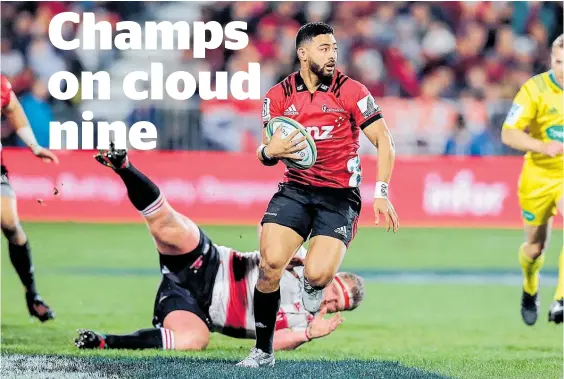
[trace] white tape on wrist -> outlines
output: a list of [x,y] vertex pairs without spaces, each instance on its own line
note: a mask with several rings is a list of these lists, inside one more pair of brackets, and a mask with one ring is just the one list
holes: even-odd
[[377,182],[375,187],[374,198],[382,198],[387,199],[388,197],[388,183],[384,182]]
[[18,135],[23,141],[34,153],[40,148],[41,148],[38,143],[33,132],[33,131],[30,126],[26,126],[26,127],[19,128],[16,132]]

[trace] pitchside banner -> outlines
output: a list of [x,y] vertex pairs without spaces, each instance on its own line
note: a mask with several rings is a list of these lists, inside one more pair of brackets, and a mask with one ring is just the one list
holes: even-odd
[[[495,227],[520,227],[521,223],[516,191],[516,184],[523,159],[517,157],[467,158],[444,157],[398,157],[394,170],[391,186],[391,199],[396,208],[402,226]],[[148,151],[129,153],[135,165],[158,184],[173,207],[200,223],[227,224],[255,224],[259,222],[269,200],[275,191],[284,171],[282,164],[270,168],[262,166],[253,154],[239,154],[215,152],[177,152]],[[142,220],[128,200],[126,190],[118,176],[95,161],[91,151],[59,151],[61,165],[45,164],[26,150],[4,149],[4,163],[8,166],[10,180],[18,196],[18,207],[23,220],[54,221],[138,222]],[[362,193],[363,205],[360,221],[361,225],[370,225],[373,221],[372,201],[376,174],[375,157],[362,157],[363,175]],[[560,216],[556,222],[561,225]]]

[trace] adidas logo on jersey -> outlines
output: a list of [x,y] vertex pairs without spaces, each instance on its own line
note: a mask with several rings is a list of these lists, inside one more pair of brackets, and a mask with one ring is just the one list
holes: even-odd
[[285,116],[293,116],[298,115],[298,112],[294,105],[293,104],[285,110],[284,113]]
[[334,231],[334,232],[344,236],[345,237],[347,237],[347,230],[345,226],[341,226],[343,227],[336,228]]

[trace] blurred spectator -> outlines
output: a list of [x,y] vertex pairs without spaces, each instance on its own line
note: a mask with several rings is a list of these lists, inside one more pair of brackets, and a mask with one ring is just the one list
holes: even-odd
[[[33,86],[31,92],[24,95],[20,98],[21,104],[29,120],[30,125],[33,130],[39,145],[44,146],[49,146],[49,123],[54,119],[52,108],[48,101],[49,95],[46,85],[40,81],[36,81]],[[27,146],[20,140],[18,146]]]
[[482,156],[491,154],[492,148],[488,133],[484,131],[477,133],[471,132],[467,127],[465,119],[461,114],[457,116],[456,126],[446,143],[444,151],[444,155],[459,155]]
[[33,40],[28,47],[27,54],[29,65],[32,70],[36,75],[38,80],[46,84],[48,83],[50,77],[54,74],[60,71],[65,71],[67,68],[66,63],[62,57],[56,53],[56,49],[52,46],[47,38],[41,38],[41,37]]
[[[442,112],[457,112],[462,98],[468,97],[488,105],[489,125],[469,140],[473,141],[482,133],[495,135],[500,118],[507,110],[520,85],[531,76],[549,68],[550,42],[563,31],[562,2],[475,2],[463,1],[441,2],[316,2],[119,2],[50,1],[46,2],[1,2],[2,72],[9,76],[19,97],[28,91],[30,106],[40,109],[46,101],[35,81],[45,83],[54,72],[64,70],[73,72],[106,70],[111,73],[113,85],[117,87],[127,72],[147,68],[150,61],[162,61],[167,73],[182,70],[195,74],[199,71],[245,71],[249,62],[259,62],[261,66],[261,89],[262,93],[299,67],[294,46],[296,33],[301,25],[307,22],[323,21],[333,25],[339,46],[338,66],[349,76],[365,84],[379,102],[394,98],[393,108],[411,107],[419,117],[411,126],[407,118],[397,127],[398,143],[406,142],[399,151],[418,153],[441,153],[448,138],[448,151],[475,151],[474,144],[461,143],[469,132],[462,125],[452,137],[445,130],[452,130],[452,120],[429,144],[417,144],[409,132],[425,123],[422,110],[435,112],[430,124],[442,124],[455,118]],[[68,10],[95,12],[97,20],[105,20],[113,24],[121,20],[142,21],[214,20],[223,25],[235,20],[248,22],[249,46],[242,51],[222,49],[207,52],[206,60],[194,59],[192,50],[182,51],[131,52],[114,50],[65,52],[54,49],[48,39],[48,25],[54,15]],[[188,105],[162,102],[149,105],[157,119],[169,120],[170,109],[189,108],[191,123],[182,123],[183,116],[174,117],[174,126],[163,123],[158,130],[172,129],[168,132],[171,140],[177,136],[182,143],[162,145],[188,149],[210,148],[237,150],[253,143],[241,143],[251,135],[260,135],[254,125],[260,125],[260,111],[252,118],[253,107],[222,107],[215,116],[212,112],[204,116],[199,102],[190,101]],[[126,119],[148,105],[132,102],[122,98],[113,99],[106,117],[127,114]],[[81,35],[83,26],[67,23],[64,32],[67,39]],[[218,130],[230,138],[200,147],[200,141],[212,141]],[[79,111],[89,104],[76,97],[70,105]],[[225,140],[238,140],[227,147]],[[384,110],[389,116],[392,110]]]
[[24,68],[25,63],[23,54],[20,51],[11,49],[11,40],[2,37],[1,44],[1,49],[0,53],[1,55],[2,73],[8,76],[14,76],[21,72]]

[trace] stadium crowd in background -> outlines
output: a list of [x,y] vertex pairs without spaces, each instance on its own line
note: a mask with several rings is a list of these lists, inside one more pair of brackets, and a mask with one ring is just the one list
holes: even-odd
[[[499,142],[500,128],[515,93],[530,76],[548,69],[549,45],[562,30],[562,2],[449,2],[441,3],[407,2],[230,2],[206,3],[53,1],[37,3],[2,3],[2,73],[8,76],[27,113],[39,141],[47,146],[49,120],[74,120],[80,122],[82,110],[93,110],[97,118],[112,121],[122,118],[128,125],[137,120],[154,121],[162,137],[159,147],[165,149],[246,150],[257,148],[256,138],[260,135],[260,110],[249,112],[249,117],[219,108],[206,113],[196,97],[182,104],[140,104],[123,98],[113,101],[111,111],[83,101],[78,96],[66,102],[54,101],[45,89],[51,74],[61,70],[74,72],[106,70],[116,75],[140,64],[139,56],[118,51],[59,51],[48,40],[48,23],[55,14],[65,11],[94,11],[98,19],[114,23],[121,20],[216,21],[225,24],[233,20],[247,21],[250,38],[249,46],[240,52],[221,49],[208,53],[206,60],[193,59],[191,51],[159,52],[168,71],[184,70],[189,72],[226,70],[231,72],[247,69],[247,62],[261,62],[261,94],[298,67],[293,45],[298,28],[307,21],[326,21],[334,27],[339,46],[339,69],[365,84],[376,99],[415,100],[422,110],[428,104],[445,104],[452,113],[446,128],[435,126],[442,118],[441,107],[433,106],[433,117],[426,117],[425,133],[414,133],[399,116],[391,125],[398,144],[398,153],[477,155],[513,153]],[[2,140],[5,145],[21,144],[8,128],[2,126]],[[69,35],[80,33],[80,25],[68,31]],[[371,147],[361,152],[372,153]]]

